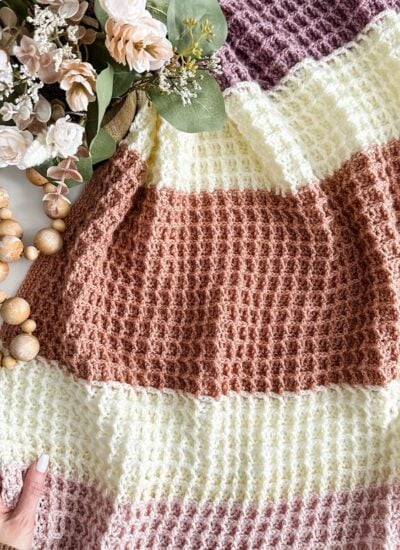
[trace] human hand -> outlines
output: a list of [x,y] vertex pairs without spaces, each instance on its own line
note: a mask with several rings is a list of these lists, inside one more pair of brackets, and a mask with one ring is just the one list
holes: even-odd
[[42,454],[39,459],[30,466],[25,475],[22,492],[19,500],[17,506],[13,509],[6,507],[0,498],[0,543],[11,546],[20,550],[30,550],[32,543],[34,531],[37,507],[42,494],[46,477],[49,459],[48,455]]

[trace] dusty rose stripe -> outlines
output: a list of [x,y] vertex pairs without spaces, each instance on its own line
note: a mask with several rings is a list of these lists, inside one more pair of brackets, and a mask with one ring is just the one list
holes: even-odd
[[257,80],[263,88],[268,89],[276,84],[298,63],[308,57],[319,59],[331,53],[337,48],[354,39],[375,16],[387,8],[400,8],[400,0],[343,0],[336,2],[329,0],[232,0],[221,0],[221,5],[228,20],[229,32],[227,44],[220,51],[224,73],[220,77],[221,87],[226,88],[244,80]]
[[[332,493],[326,495],[301,498],[275,505],[267,504],[261,507],[222,503],[217,505],[162,501],[151,501],[135,505],[119,504],[98,492],[95,487],[78,483],[73,480],[49,474],[46,489],[39,509],[33,550],[54,549],[70,549],[127,548],[131,549],[200,548],[204,549],[227,548],[294,548],[299,549],[322,548],[395,548],[394,544],[400,540],[400,483]],[[17,500],[22,480],[22,468],[16,465],[2,466],[3,478],[2,497],[11,503]]]
[[[121,148],[112,162],[101,169],[86,189],[71,218],[64,253],[37,261],[20,290],[32,305],[45,358],[58,360],[77,376],[88,380],[119,381],[135,385],[180,389],[193,393],[217,396],[228,391],[295,391],[333,383],[383,385],[395,377],[399,358],[400,160],[400,141],[354,155],[333,177],[302,189],[298,194],[283,196],[261,191],[220,191],[212,193],[185,194],[168,190],[144,189],[140,184],[144,167],[134,153]],[[5,326],[2,333],[8,337],[14,330]]]

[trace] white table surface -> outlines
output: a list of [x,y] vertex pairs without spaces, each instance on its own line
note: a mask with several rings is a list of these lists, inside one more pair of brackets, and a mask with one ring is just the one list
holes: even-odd
[[[40,229],[51,225],[51,220],[43,213],[42,204],[43,193],[42,188],[31,184],[27,179],[24,172],[12,167],[0,168],[0,186],[6,188],[10,196],[10,202],[9,207],[13,214],[13,218],[17,220],[23,228],[24,233],[23,238],[24,245],[32,244],[35,233]],[[14,296],[20,285],[24,279],[32,263],[24,258],[16,262],[9,264],[10,270],[9,274],[6,280],[0,283],[0,290],[6,291],[9,296]],[[73,203],[79,195],[83,189],[84,185],[80,185],[71,189],[68,197]]]

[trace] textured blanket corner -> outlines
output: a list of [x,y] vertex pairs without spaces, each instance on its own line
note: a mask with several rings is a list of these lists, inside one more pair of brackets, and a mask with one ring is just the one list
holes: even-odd
[[[398,378],[400,331],[400,2],[396,0],[343,0],[340,4],[326,0],[222,0],[231,33],[222,54],[227,120],[223,131],[185,135],[158,118],[153,108],[143,101],[125,144],[97,171],[70,214],[63,253],[37,260],[19,292],[32,306],[42,347],[41,359],[0,372],[0,453],[3,495],[12,502],[21,488],[23,469],[43,451],[51,455],[51,470],[40,508],[33,549],[301,549],[395,549],[400,543],[400,382]],[[5,327],[2,338],[7,343],[14,334],[12,327]]]

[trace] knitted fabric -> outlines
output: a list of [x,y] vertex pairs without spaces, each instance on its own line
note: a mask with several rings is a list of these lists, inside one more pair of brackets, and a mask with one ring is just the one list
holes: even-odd
[[[183,135],[160,119],[143,96],[129,135],[111,160],[98,170],[71,211],[62,253],[37,260],[19,291],[31,304],[41,344],[41,358],[0,373],[0,473],[3,499],[13,506],[20,492],[25,468],[41,451],[51,454],[50,472],[38,515],[33,549],[272,549],[391,549],[400,548],[400,378],[400,94],[400,27],[399,2],[343,1],[222,1],[230,28],[229,41],[222,51],[227,117],[225,128],[214,134]],[[2,338],[8,343],[16,328],[3,327]]]
[[234,85],[241,81],[256,80],[266,89],[276,85],[297,64],[306,58],[320,59],[353,39],[378,14],[386,9],[399,6],[397,0],[268,0],[222,0],[221,5],[228,20],[229,32],[227,43],[221,50],[221,58],[224,71],[220,78],[221,83],[224,88]]

